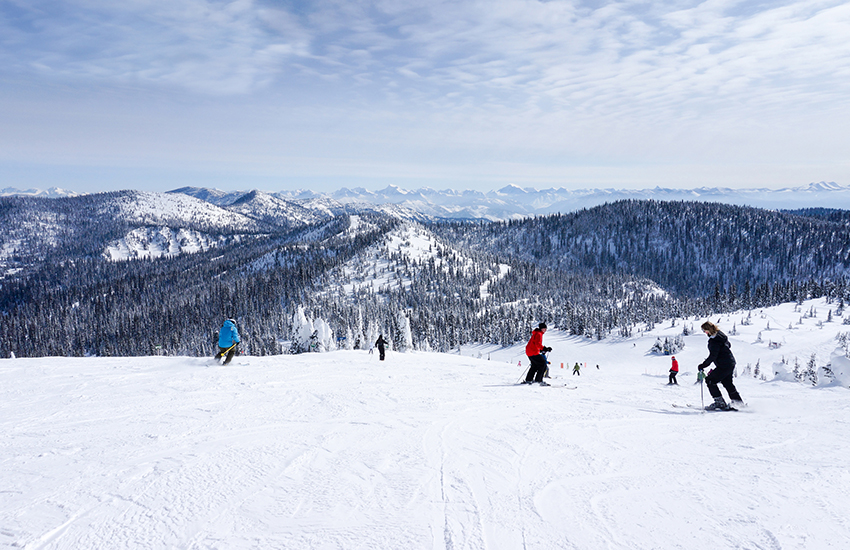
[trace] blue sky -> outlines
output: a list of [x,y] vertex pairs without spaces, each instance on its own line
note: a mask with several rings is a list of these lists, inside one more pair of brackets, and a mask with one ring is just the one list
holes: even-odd
[[850,3],[834,1],[581,1],[487,0],[327,1],[97,0],[0,0],[0,187],[61,187],[84,192],[129,188],[164,191],[185,185],[264,190],[399,186],[489,190],[511,183],[533,187],[785,187],[823,180],[850,183]]

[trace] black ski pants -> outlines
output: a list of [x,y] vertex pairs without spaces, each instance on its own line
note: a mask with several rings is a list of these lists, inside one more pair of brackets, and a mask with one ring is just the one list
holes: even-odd
[[547,368],[547,363],[546,358],[542,355],[537,355],[535,356],[528,356],[530,362],[530,366],[526,378],[527,382],[535,381],[538,382],[542,382]]
[[236,352],[238,344],[229,349],[227,348],[219,347],[219,352],[215,355],[215,359],[218,360],[226,353],[226,357],[223,365],[227,365],[232,359]]
[[677,380],[677,376],[678,372],[676,371],[672,371],[671,369],[669,376],[669,384],[678,384]]
[[705,379],[710,395],[714,398],[721,397],[721,392],[717,384],[722,384],[728,392],[730,400],[737,401],[742,401],[741,397],[734,385],[733,380],[734,364],[730,367],[726,368],[716,368],[707,374]]

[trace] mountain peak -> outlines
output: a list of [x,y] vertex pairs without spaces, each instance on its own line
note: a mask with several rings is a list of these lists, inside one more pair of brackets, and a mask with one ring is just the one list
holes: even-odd
[[515,184],[508,184],[508,185],[498,190],[497,193],[507,195],[525,195],[530,192],[520,187]]
[[395,185],[388,185],[389,186],[378,192],[386,195],[408,195],[409,192]]
[[810,183],[804,190],[811,191],[830,191],[847,190],[848,188],[840,185],[834,182],[828,182],[823,181],[815,183]]

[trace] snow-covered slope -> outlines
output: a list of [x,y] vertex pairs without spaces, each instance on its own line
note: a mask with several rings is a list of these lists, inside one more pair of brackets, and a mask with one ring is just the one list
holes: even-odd
[[[374,245],[347,263],[342,269],[342,286],[346,295],[370,289],[375,292],[389,288],[410,286],[410,277],[404,275],[412,264],[425,264],[431,262],[438,268],[449,269],[449,265],[462,271],[485,270],[487,266],[477,265],[475,260],[447,246],[421,225],[414,223],[404,223],[397,229],[389,233],[381,244]],[[508,265],[498,265],[492,269],[492,280],[502,277],[508,270]],[[486,294],[489,283],[484,283],[482,287],[482,297]],[[333,288],[328,292],[336,292]]]
[[118,261],[131,259],[154,258],[203,251],[239,239],[240,236],[211,235],[196,231],[185,229],[174,229],[167,227],[143,227],[132,230],[122,238],[108,244],[104,256],[113,261]]
[[227,206],[228,210],[265,223],[283,228],[298,227],[318,222],[330,217],[324,212],[310,210],[292,202],[281,199],[269,194],[257,191],[253,191]]
[[[686,346],[679,354],[681,386],[665,385],[670,358],[646,352],[658,336],[682,333],[681,319],[628,339],[597,342],[549,331],[544,342],[552,347],[552,382],[576,389],[514,385],[527,364],[522,348],[464,347],[459,354],[389,353],[385,363],[365,351],[237,359],[228,367],[213,366],[207,359],[176,357],[116,358],[56,358],[0,360],[0,487],[0,547],[74,549],[252,548],[325,549],[375,548],[556,549],[836,549],[850,546],[848,471],[850,408],[847,387],[804,384],[740,375],[735,382],[750,407],[739,413],[707,413],[670,405],[700,402],[700,385],[694,385],[695,365],[706,356],[704,335],[685,336]],[[750,325],[739,325],[739,314],[719,318],[730,337],[739,365],[818,354],[820,364],[846,325],[825,320],[835,305],[820,301],[753,312]],[[588,363],[577,377],[564,367],[577,362]],[[768,339],[783,341],[780,349],[769,349]]]
[[182,194],[192,196],[219,206],[225,206],[229,205],[243,197],[248,192],[242,191],[235,191],[229,192],[213,189],[194,187],[185,187],[168,191],[169,194]]
[[268,230],[268,226],[258,221],[190,196],[179,194],[127,191],[117,194],[113,200],[103,206],[104,211],[117,207],[120,216],[129,223],[154,226],[185,227],[200,227],[223,228],[243,232]]

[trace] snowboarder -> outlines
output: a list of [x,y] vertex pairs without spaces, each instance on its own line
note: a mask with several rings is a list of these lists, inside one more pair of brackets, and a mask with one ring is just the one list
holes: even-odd
[[530,363],[529,369],[524,384],[530,384],[535,382],[545,386],[550,385],[543,380],[546,369],[547,361],[543,354],[552,351],[552,348],[543,346],[543,336],[547,329],[547,325],[542,322],[532,331],[532,335],[526,346],[526,354],[529,359]]
[[223,365],[229,364],[236,352],[240,339],[235,320],[231,319],[226,319],[222,327],[219,332],[219,341],[218,339],[219,352],[215,355],[215,359],[219,360],[222,356],[226,356]]
[[730,410],[730,405],[725,402],[717,383],[722,384],[728,392],[732,407],[743,406],[742,399],[733,383],[733,373],[736,363],[735,359],[731,351],[731,345],[726,335],[713,323],[706,321],[701,325],[701,329],[709,338],[708,342],[709,356],[697,367],[701,373],[712,362],[716,365],[705,377],[706,385],[715,402],[705,407],[709,410]]
[[669,371],[669,380],[668,385],[678,385],[676,377],[679,371],[679,367],[678,362],[674,356],[672,356],[672,362],[671,367]]
[[580,377],[580,366],[578,362],[574,364],[573,371],[573,375],[579,375]]
[[379,351],[379,358],[381,361],[385,360],[385,347],[388,343],[385,339],[384,341],[382,334],[381,334],[375,344]]

